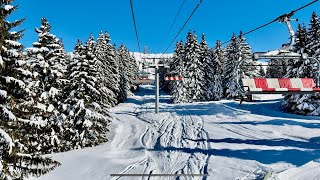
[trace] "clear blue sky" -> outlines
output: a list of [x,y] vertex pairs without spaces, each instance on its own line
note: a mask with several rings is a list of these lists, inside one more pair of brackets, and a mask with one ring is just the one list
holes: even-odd
[[[75,0],[56,0],[52,1],[34,0],[30,1],[24,0],[16,0],[13,4],[19,4],[19,8],[10,19],[25,18],[28,20],[20,27],[26,29],[24,38],[20,41],[27,47],[30,47],[37,38],[34,28],[40,26],[40,19],[45,16],[49,21],[52,27],[52,33],[63,39],[67,51],[72,51],[77,39],[86,40],[91,32],[97,37],[100,31],[108,31],[111,36],[112,42],[118,44],[123,43],[132,51],[138,51],[131,15],[129,0],[93,0],[89,1]],[[226,41],[230,39],[232,32],[239,33],[240,30],[247,31],[265,23],[284,13],[288,12],[310,2],[312,0],[266,0],[262,1],[254,0],[203,0],[203,2],[186,27],[178,38],[184,40],[188,30],[196,31],[199,38],[205,32],[210,47],[214,46],[216,40]],[[179,7],[183,0],[133,0],[140,39],[141,47],[148,46],[150,52],[155,53],[162,52],[180,28],[195,6],[199,0],[187,0],[175,25],[168,39],[165,39],[166,35]],[[274,49],[279,47],[284,43],[288,41],[288,33],[284,24],[274,23],[266,28],[246,36],[247,40],[255,51],[262,51]],[[317,3],[297,13],[294,17],[308,24],[312,11],[316,11],[320,16],[320,2]],[[173,51],[173,47],[170,47],[169,53]]]

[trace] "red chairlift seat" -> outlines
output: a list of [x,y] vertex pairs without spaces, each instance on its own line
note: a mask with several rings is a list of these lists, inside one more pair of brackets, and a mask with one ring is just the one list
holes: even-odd
[[320,92],[320,88],[316,87],[316,85],[313,79],[311,78],[255,78],[251,79],[242,79],[243,87],[245,91],[245,95],[260,94],[311,94],[313,93]]

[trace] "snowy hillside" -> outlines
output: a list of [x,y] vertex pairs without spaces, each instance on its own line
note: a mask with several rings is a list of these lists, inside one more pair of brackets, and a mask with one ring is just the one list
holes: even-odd
[[[162,93],[160,101],[161,112],[154,115],[154,91],[153,86],[143,86],[138,94],[130,98],[124,103],[110,110],[113,118],[109,135],[109,142],[97,147],[78,150],[53,155],[54,159],[58,160],[62,165],[50,173],[39,178],[39,180],[75,179],[79,180],[134,179],[129,177],[111,177],[110,174],[132,174],[136,173],[153,174],[209,174],[208,179],[262,179],[266,176],[277,178],[281,180],[310,179],[320,179],[320,164],[317,160],[320,156],[320,142],[319,138],[320,130],[320,118],[285,114],[279,110],[280,101],[275,99],[252,102],[241,105],[234,101],[228,101],[185,104],[168,104],[170,96]],[[202,177],[186,178],[187,179],[202,179]],[[166,177],[156,179],[175,179]]]

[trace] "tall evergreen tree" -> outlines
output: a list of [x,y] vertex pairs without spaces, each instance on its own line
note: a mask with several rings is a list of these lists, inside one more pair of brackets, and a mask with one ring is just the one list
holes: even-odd
[[245,78],[250,78],[257,77],[259,73],[258,72],[257,63],[256,61],[252,59],[252,50],[249,44],[247,43],[242,31],[241,31],[238,38],[239,47],[241,54],[241,58],[246,58],[245,63],[244,61],[242,69],[244,77]]
[[130,71],[132,67],[129,67],[132,65],[130,61],[131,61],[131,58],[129,50],[122,44],[121,44],[117,52],[117,58],[119,62],[120,81],[119,86],[120,90],[119,97],[119,101],[121,102],[125,100],[131,94],[130,90],[131,86],[131,83],[130,82],[132,77],[130,75],[131,72]]
[[119,89],[120,78],[119,67],[118,63],[116,60],[116,49],[109,43],[110,41],[110,37],[108,33],[104,33],[106,34],[100,33],[97,46],[95,50],[95,55],[101,63],[100,68],[100,76],[99,78],[101,81],[102,88],[105,94],[109,94],[106,98],[109,100],[106,103],[111,106],[115,106],[118,102],[118,97],[120,92]]
[[212,65],[214,74],[214,77],[212,83],[213,84],[212,89],[213,95],[211,100],[220,100],[223,96],[223,84],[222,80],[223,68],[223,62],[224,56],[223,49],[222,49],[220,41],[217,41],[215,46],[214,48],[211,52]]
[[[111,74],[110,69],[111,68],[106,65],[107,57],[108,54],[111,49],[109,43],[108,45],[109,40],[109,36],[107,36],[102,32],[100,32],[99,36],[97,39],[97,43],[94,42],[94,39],[92,33],[90,36],[89,41],[87,41],[87,43],[92,44],[96,44],[95,48],[88,49],[89,52],[93,52],[92,57],[97,64],[98,72],[98,80],[97,78],[99,88],[102,92],[101,96],[105,96],[102,99],[103,103],[109,106],[113,106],[117,104],[117,95],[110,89],[107,86],[110,75],[106,77],[105,75],[108,73]],[[115,58],[115,53],[114,56],[113,58]]]
[[[45,153],[49,153],[55,151],[59,151],[59,145],[60,139],[59,135],[61,128],[59,127],[64,119],[59,119],[60,116],[59,107],[62,100],[62,91],[67,81],[65,77],[67,60],[67,55],[63,47],[62,41],[50,32],[51,27],[46,18],[42,18],[40,28],[36,28],[35,30],[38,35],[38,41],[33,43],[33,47],[27,49],[28,55],[28,60],[30,64],[30,67],[34,75],[33,81],[29,84],[32,88],[32,103],[33,101],[32,109],[36,109],[37,113],[35,113],[29,118],[34,121],[38,121],[40,124],[36,130],[37,133],[33,133],[30,142],[30,147],[32,152],[36,152],[39,151]],[[43,134],[40,136],[37,134]]]
[[183,100],[186,102],[195,102],[204,100],[203,93],[204,95],[203,90],[205,85],[204,78],[204,74],[203,63],[201,57],[201,52],[197,37],[194,33],[189,32],[187,36],[187,40],[185,46],[185,63],[183,75],[183,83],[187,90],[186,99]]
[[[306,51],[310,57],[314,57],[315,58],[320,59],[320,20],[316,12],[313,12],[310,20],[309,27],[307,33]],[[316,71],[317,71],[315,62],[310,62],[314,64],[314,70],[313,72],[315,73],[314,76],[317,76]]]
[[110,120],[108,113],[106,104],[102,103],[104,98],[102,89],[100,89],[99,74],[99,66],[97,60],[94,55],[95,44],[93,36],[91,35],[85,46],[78,43],[75,49],[74,56],[70,65],[71,73],[69,77],[70,81],[69,88],[69,96],[65,102],[64,101],[65,107],[64,108],[68,117],[64,134],[64,145],[66,149],[71,149],[97,145],[103,142],[107,141],[106,133],[107,133]]
[[236,81],[237,76],[236,75],[236,66],[239,61],[241,58],[241,53],[238,41],[237,42],[237,37],[233,33],[230,44],[226,47],[226,60],[224,64],[224,89],[225,97],[230,98],[232,98],[238,95]]
[[209,51],[208,45],[206,41],[205,36],[203,33],[200,45],[201,51],[200,53],[202,64],[204,71],[204,78],[205,84],[202,91],[203,93],[203,100],[209,101],[214,99],[215,89],[215,69],[214,65],[215,65]]
[[[26,63],[22,58],[22,46],[18,41],[22,36],[22,31],[14,32],[11,30],[18,27],[25,19],[18,20],[12,23],[6,19],[18,8],[10,4],[14,1],[12,0],[5,0],[0,2],[1,3],[0,10],[1,14],[0,19],[0,49],[1,53],[0,58],[0,137],[1,146],[0,159],[0,179],[22,179],[30,174],[35,175],[41,175],[51,170],[60,164],[48,158],[43,158],[39,156],[34,156],[26,152],[21,148],[28,142],[23,136],[22,132],[28,131],[31,127],[29,121],[24,119],[29,116],[28,115],[27,111],[20,105],[28,101],[29,90],[25,81],[32,73],[24,68],[23,68]],[[38,163],[43,163],[42,167],[37,166]]]
[[132,92],[137,89],[137,85],[136,85],[132,83],[132,78],[133,80],[136,76],[137,78],[138,71],[139,73],[139,68],[136,60],[132,54],[131,56],[129,52],[129,63],[128,78],[130,79],[130,83]]
[[[306,60],[298,59],[296,60],[290,60],[289,59],[288,64],[286,77],[293,78],[312,77],[312,67],[310,64],[309,60]],[[296,41],[294,47],[295,52],[299,53],[303,52],[303,53],[307,52],[306,48],[307,38],[307,30],[305,25],[303,24],[299,24],[298,27],[296,34]]]
[[[295,47],[297,52],[302,52],[306,53],[310,56],[316,57],[318,52],[320,51],[320,46],[316,44],[320,41],[319,40],[316,32],[319,32],[320,24],[316,14],[313,12],[310,22],[310,26],[308,31],[304,25],[299,25],[296,35],[296,42]],[[308,94],[300,95],[302,94],[286,95],[283,104],[283,109],[288,112],[292,112],[297,114],[310,115],[315,115],[320,116],[320,106],[319,99],[320,101],[320,96],[317,92],[316,94]],[[318,75],[315,70],[315,66],[314,62],[307,59],[302,60],[290,61],[290,65],[288,68],[288,72],[287,77],[299,77],[303,78],[308,77],[313,77],[315,81]],[[318,25],[316,23],[318,20]]]
[[[170,72],[177,75],[182,76],[182,79],[188,78],[183,76],[185,74],[184,71],[184,66],[185,50],[184,46],[183,41],[180,41],[180,42],[176,44],[175,51],[173,56],[173,60],[170,66]],[[183,83],[185,81],[183,80],[181,81],[173,81],[172,83],[172,87],[171,91],[172,99],[173,103],[177,103],[184,102],[185,97],[187,92],[185,87]]]

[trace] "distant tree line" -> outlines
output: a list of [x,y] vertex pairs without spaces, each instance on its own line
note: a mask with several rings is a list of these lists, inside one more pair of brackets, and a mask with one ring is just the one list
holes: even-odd
[[[195,102],[237,98],[239,94],[239,89],[236,84],[237,80],[236,71],[236,66],[238,62],[244,58],[248,59],[242,68],[243,78],[257,78],[261,77],[278,78],[285,77],[314,78],[315,81],[318,77],[316,63],[309,60],[292,60],[286,61],[274,59],[268,62],[268,66],[266,70],[261,66],[256,66],[260,64],[252,59],[252,51],[250,46],[246,41],[241,31],[237,37],[234,33],[226,47],[222,47],[220,41],[217,41],[215,46],[211,49],[207,46],[205,35],[202,35],[201,42],[199,42],[195,33],[189,32],[186,38],[186,42],[181,41],[176,44],[173,59],[170,63],[170,69],[164,70],[163,68],[161,77],[168,75],[177,75],[182,77],[182,81],[161,81],[161,85],[162,89],[171,91],[173,103],[188,103]],[[302,52],[307,53],[310,57],[314,57],[320,60],[320,21],[316,13],[313,11],[308,28],[303,24],[299,24],[296,34],[296,40],[293,51],[298,53]],[[318,92],[314,94],[302,94],[286,95],[282,107],[284,111],[294,113],[306,115],[320,115],[320,96]]]
[[231,99],[237,97],[239,89],[236,84],[236,64],[243,58],[249,58],[246,62],[247,67],[242,69],[245,77],[251,78],[264,76],[259,71],[257,67],[257,62],[251,59],[252,51],[250,46],[246,41],[241,31],[238,37],[233,33],[230,43],[226,47],[222,47],[220,41],[217,41],[215,47],[211,49],[208,46],[205,35],[203,34],[199,43],[195,33],[189,32],[186,39],[186,42],[180,41],[176,46],[172,62],[170,62],[170,69],[169,69],[163,73],[178,75],[182,77],[182,81],[174,81],[162,83],[162,88],[170,91],[172,95],[172,101],[175,103],[187,103],[203,101],[217,101],[226,98]]

